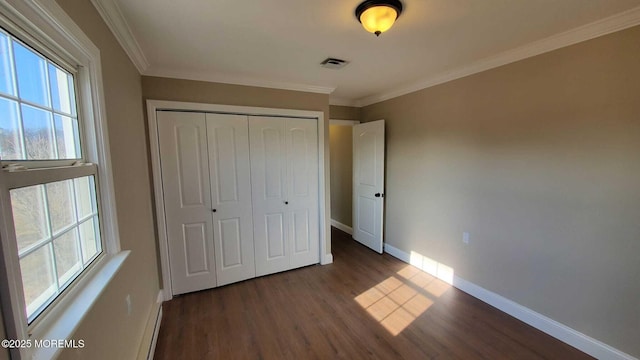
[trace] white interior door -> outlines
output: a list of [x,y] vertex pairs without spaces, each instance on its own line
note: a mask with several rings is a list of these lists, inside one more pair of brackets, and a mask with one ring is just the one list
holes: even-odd
[[259,276],[317,263],[319,262],[318,155],[317,121],[309,119],[297,119],[270,117],[250,117],[249,124],[251,156],[251,173],[253,205],[256,273]]
[[359,242],[380,253],[383,253],[383,219],[384,197],[384,167],[385,141],[384,120],[380,120],[362,124],[354,125],[353,130],[353,238]]
[[213,216],[213,232],[214,236],[217,282],[219,286],[255,277],[254,249],[251,195],[248,120],[247,115],[214,114],[208,113],[206,119]]
[[256,272],[257,276],[283,271],[289,269],[289,251],[287,241],[286,215],[288,203],[286,197],[286,166],[285,118],[259,117],[250,117],[249,124],[251,164],[252,197],[254,221],[254,237]]
[[318,172],[318,127],[316,119],[285,119],[285,137],[287,157],[286,166],[287,194],[285,198],[288,203],[286,207],[288,224],[287,229],[291,256],[290,267],[294,268],[319,263],[319,241]]
[[199,113],[157,111],[161,166],[171,277],[173,295],[215,287],[216,283],[213,236],[212,214],[207,147],[207,140],[205,114]]

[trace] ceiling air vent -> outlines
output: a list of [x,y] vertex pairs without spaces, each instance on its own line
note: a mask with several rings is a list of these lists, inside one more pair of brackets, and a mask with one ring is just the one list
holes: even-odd
[[335,58],[328,58],[321,62],[321,66],[325,68],[332,69],[340,69],[350,63],[347,61]]

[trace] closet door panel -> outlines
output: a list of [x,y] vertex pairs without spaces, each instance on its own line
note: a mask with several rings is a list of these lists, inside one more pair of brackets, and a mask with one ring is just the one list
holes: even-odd
[[319,174],[318,167],[319,161],[318,157],[317,124],[316,119],[285,119],[285,130],[287,161],[286,167],[287,171],[287,198],[289,203],[288,208],[288,234],[291,257],[291,268],[299,267],[319,263],[319,249],[318,178]]
[[273,214],[269,214],[265,215],[266,225],[266,236],[267,252],[266,257],[268,261],[271,261],[284,258],[286,256],[285,229],[284,218],[282,213],[277,213]]
[[254,223],[254,235],[256,274],[259,276],[286,270],[290,268],[290,250],[288,237],[286,193],[286,166],[285,120],[283,118],[261,117],[250,116],[249,125],[251,160],[251,175]]
[[215,287],[217,282],[215,268],[209,173],[209,167],[207,157],[207,143],[205,114],[157,111],[157,115],[162,179],[168,242],[169,257],[173,295]]
[[213,222],[217,280],[219,286],[255,277],[253,226],[253,221],[250,176],[250,163],[248,121],[247,116],[241,115],[217,114],[206,114],[209,166],[210,170],[212,205]]

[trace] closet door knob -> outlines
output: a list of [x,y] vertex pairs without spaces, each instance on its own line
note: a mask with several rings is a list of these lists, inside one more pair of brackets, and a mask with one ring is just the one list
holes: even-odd
[[217,212],[217,209],[212,209],[212,212],[215,212],[213,213]]
[[290,203],[288,201],[284,201],[284,204],[287,205]]

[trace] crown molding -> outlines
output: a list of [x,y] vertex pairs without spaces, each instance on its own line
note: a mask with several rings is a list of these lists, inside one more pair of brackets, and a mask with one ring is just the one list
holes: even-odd
[[410,93],[474,74],[548,52],[628,28],[640,24],[640,6],[603,19],[521,46],[453,70],[444,72],[409,85],[400,87],[389,91],[359,99],[356,103],[360,106],[366,106],[404,95]]
[[221,73],[201,72],[195,72],[177,71],[165,69],[151,69],[143,73],[144,76],[150,76],[190,80],[203,81],[245,86],[259,87],[294,91],[327,94],[331,94],[335,89],[335,87],[318,86],[314,85],[273,81],[243,76],[230,75]]
[[148,69],[150,65],[145,55],[135,37],[121,10],[117,4],[116,0],[91,0],[92,3],[131,60],[138,71],[142,74]]
[[361,107],[360,106],[359,101],[351,99],[335,97],[331,96],[329,100],[329,105],[339,106]]

